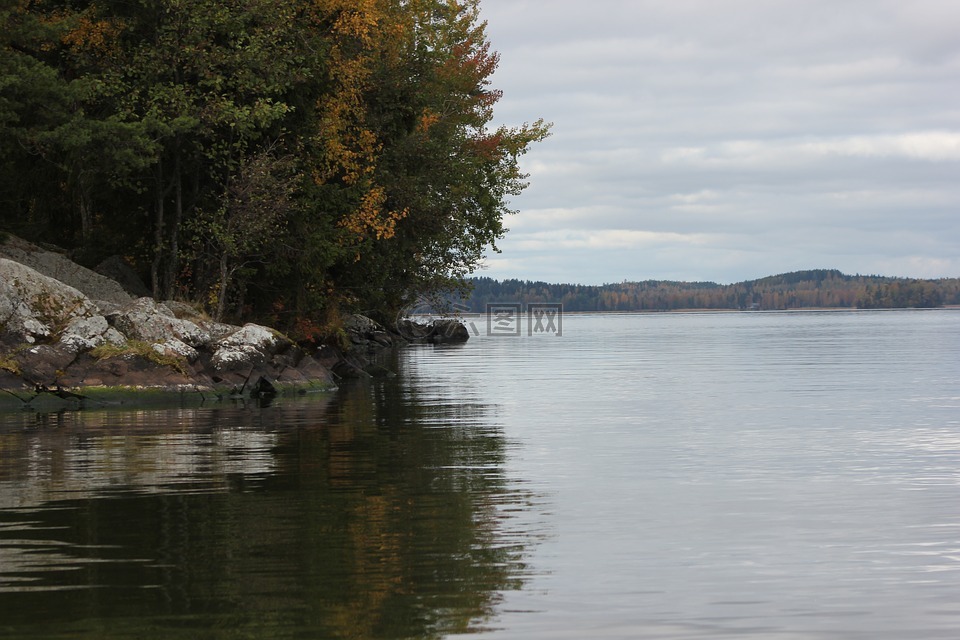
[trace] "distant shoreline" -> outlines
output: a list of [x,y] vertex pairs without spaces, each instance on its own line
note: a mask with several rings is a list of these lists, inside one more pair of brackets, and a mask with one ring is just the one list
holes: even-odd
[[710,282],[687,282],[650,280],[593,286],[514,280],[499,281],[483,277],[473,277],[471,294],[459,302],[461,309],[481,314],[488,304],[526,304],[548,302],[563,305],[564,312],[631,312],[822,309],[936,308],[960,305],[960,278],[928,280],[874,276],[848,275],[836,270],[820,269],[788,273],[727,285]]
[[[651,315],[674,314],[746,313],[795,313],[814,312],[818,313],[829,312],[841,313],[848,312],[878,312],[901,311],[955,311],[960,310],[960,305],[945,305],[940,307],[897,307],[870,309],[865,309],[854,307],[812,307],[781,309],[705,309],[700,308],[659,310],[652,309],[634,310],[573,311],[562,310],[564,315]],[[486,312],[475,312],[471,311],[457,314],[461,318],[481,318],[487,316]],[[521,313],[526,316],[527,311],[523,309]],[[423,314],[425,318],[431,314]]]

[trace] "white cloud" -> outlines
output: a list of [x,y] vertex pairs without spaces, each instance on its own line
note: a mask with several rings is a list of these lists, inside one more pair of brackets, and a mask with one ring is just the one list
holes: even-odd
[[739,165],[752,165],[768,167],[773,163],[784,165],[793,165],[804,162],[815,162],[825,157],[870,158],[895,158],[935,162],[960,161],[960,132],[939,131],[935,132],[917,132],[894,135],[852,136],[801,141],[795,140],[732,140],[705,147],[678,147],[665,149],[661,154],[661,161],[666,164]]
[[532,186],[512,204],[521,212],[506,222],[512,230],[500,245],[505,253],[490,259],[491,274],[595,282],[660,276],[732,281],[795,269],[832,266],[854,272],[933,276],[960,275],[960,166],[960,4],[938,0],[726,0],[596,0],[590,4],[568,0],[482,0],[490,37],[503,56],[494,84],[506,91],[496,118],[511,125],[541,117],[555,122],[554,135],[522,159]]
[[960,161],[960,132],[943,132],[919,132],[894,135],[855,136],[834,140],[812,142],[799,145],[799,150],[814,155],[835,155],[859,157],[899,157],[916,160],[937,161]]
[[586,249],[602,251],[610,249],[637,249],[673,245],[708,245],[712,238],[706,234],[687,234],[672,232],[661,232],[633,229],[607,229],[591,230],[561,229],[517,235],[513,242],[516,248],[528,251],[545,251],[554,252],[575,249]]

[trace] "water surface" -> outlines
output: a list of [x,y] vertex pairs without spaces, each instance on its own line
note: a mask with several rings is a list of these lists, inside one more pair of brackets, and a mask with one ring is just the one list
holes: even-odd
[[562,335],[487,336],[482,318],[467,345],[409,347],[387,363],[401,374],[395,379],[348,384],[337,393],[265,406],[222,405],[136,412],[98,409],[0,417],[0,637],[439,638],[466,633],[492,638],[956,638],[960,627],[960,311],[566,315]]

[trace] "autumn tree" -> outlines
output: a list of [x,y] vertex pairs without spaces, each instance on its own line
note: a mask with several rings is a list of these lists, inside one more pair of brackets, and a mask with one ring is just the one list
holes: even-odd
[[511,213],[507,200],[526,186],[518,161],[532,143],[545,138],[549,127],[541,122],[514,128],[489,128],[500,93],[489,85],[500,59],[487,40],[477,1],[416,0],[403,4],[389,42],[396,49],[380,57],[367,116],[379,133],[382,150],[371,178],[383,188],[385,210],[400,214],[389,234],[368,245],[359,258],[333,266],[335,275],[349,290],[358,291],[373,309],[395,309],[419,293],[455,288],[476,267],[487,247],[494,248],[505,232],[503,219]]
[[0,60],[0,142],[9,174],[0,178],[0,196],[7,205],[0,221],[33,239],[53,240],[94,257],[120,252],[136,261],[158,298],[187,297],[208,301],[214,313],[272,314],[287,323],[334,308],[378,311],[382,317],[417,295],[456,287],[504,233],[509,200],[526,186],[518,161],[530,145],[548,135],[543,121],[517,127],[493,127],[493,109],[501,94],[489,85],[499,60],[487,39],[477,0],[163,0],[150,3],[121,0],[0,0],[3,56]]

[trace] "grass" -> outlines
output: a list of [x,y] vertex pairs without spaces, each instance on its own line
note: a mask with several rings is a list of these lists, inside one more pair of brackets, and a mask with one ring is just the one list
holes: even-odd
[[171,368],[184,375],[189,375],[186,360],[178,356],[161,354],[148,342],[137,340],[131,340],[122,345],[116,345],[112,343],[106,343],[91,350],[90,355],[99,360],[115,357],[139,357],[159,365]]
[[4,370],[16,375],[21,375],[21,372],[19,364],[10,354],[0,354],[0,370]]

